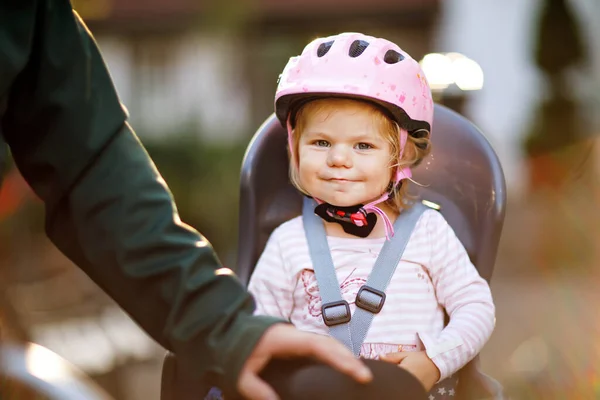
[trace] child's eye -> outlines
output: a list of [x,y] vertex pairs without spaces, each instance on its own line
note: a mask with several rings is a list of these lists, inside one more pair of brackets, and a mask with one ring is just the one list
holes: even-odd
[[373,148],[373,146],[367,143],[358,143],[356,146],[357,149],[362,150],[368,150]]
[[328,141],[324,140],[317,140],[313,143],[318,147],[329,147],[330,145]]

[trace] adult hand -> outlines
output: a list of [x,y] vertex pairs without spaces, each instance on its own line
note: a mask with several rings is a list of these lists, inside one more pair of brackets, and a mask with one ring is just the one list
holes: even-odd
[[285,359],[300,357],[312,358],[322,362],[343,373],[347,374],[360,383],[369,383],[372,379],[372,375],[369,369],[342,344],[331,337],[301,331],[288,324],[275,324],[266,331],[247,360],[240,374],[238,382],[238,392],[247,399],[256,400],[273,400],[278,399],[277,393],[265,381],[260,378],[259,374],[269,361],[274,358]]

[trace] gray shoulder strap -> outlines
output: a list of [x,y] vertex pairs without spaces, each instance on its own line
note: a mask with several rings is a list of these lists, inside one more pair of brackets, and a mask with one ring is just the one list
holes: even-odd
[[380,312],[385,302],[385,291],[395,272],[414,229],[423,212],[428,208],[419,202],[402,212],[394,223],[394,236],[389,240],[385,242],[366,283],[359,291],[356,298],[356,308],[351,321],[351,333],[353,341],[353,351],[357,356],[360,352],[360,348],[365,339],[375,313]]
[[349,348],[353,349],[349,322],[351,318],[350,308],[348,302],[343,300],[339,283],[336,274],[327,240],[325,229],[322,219],[314,213],[316,202],[305,196],[303,206],[303,222],[311,259],[318,285],[322,304],[321,310],[324,322],[329,328],[330,334]]
[[358,356],[363,342],[375,314],[381,311],[385,301],[385,291],[395,271],[417,222],[427,207],[419,203],[401,213],[394,224],[394,235],[390,240],[386,241],[365,285],[359,291],[355,300],[356,308],[354,315],[350,315],[349,305],[342,297],[340,288],[331,256],[323,223],[320,217],[313,213],[317,202],[305,197],[303,208],[303,221],[311,258],[313,265],[322,301],[322,313],[324,321],[329,328],[331,335],[341,341]]

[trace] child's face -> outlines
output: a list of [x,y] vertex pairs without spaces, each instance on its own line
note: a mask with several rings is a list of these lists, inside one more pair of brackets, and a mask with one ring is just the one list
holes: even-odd
[[391,153],[390,144],[378,130],[378,127],[367,105],[357,102],[344,102],[334,109],[326,110],[306,116],[306,122],[298,146],[299,163],[298,172],[300,183],[309,194],[330,204],[338,206],[352,206],[358,204],[365,204],[380,197],[385,191],[391,179],[392,171],[390,167]]

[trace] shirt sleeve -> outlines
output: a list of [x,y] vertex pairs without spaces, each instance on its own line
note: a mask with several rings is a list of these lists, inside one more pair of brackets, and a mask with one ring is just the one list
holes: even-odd
[[169,190],[138,139],[126,121],[127,115],[120,103],[104,62],[92,36],[66,0],[41,0],[0,3],[0,117],[2,135],[12,152],[16,164],[24,178],[44,203],[46,212],[45,229],[52,242],[118,303],[157,342],[176,353],[179,363],[189,374],[225,388],[235,388],[239,372],[264,331],[278,320],[253,316],[254,305],[251,297],[231,271],[223,269],[209,242],[194,229],[180,221]]
[[490,337],[495,325],[495,308],[488,283],[481,277],[471,262],[465,249],[452,229],[440,213],[432,211],[428,213],[427,227],[431,249],[431,259],[428,267],[439,303],[444,307],[449,316],[449,323],[438,336],[420,332],[419,335],[428,355],[439,369],[442,380],[458,371],[478,354]]
[[279,240],[280,228],[274,231],[270,237],[250,279],[249,286],[250,293],[254,296],[256,304],[256,314],[272,316],[290,321],[293,307],[294,289],[291,276],[287,271],[281,249],[281,245]]

